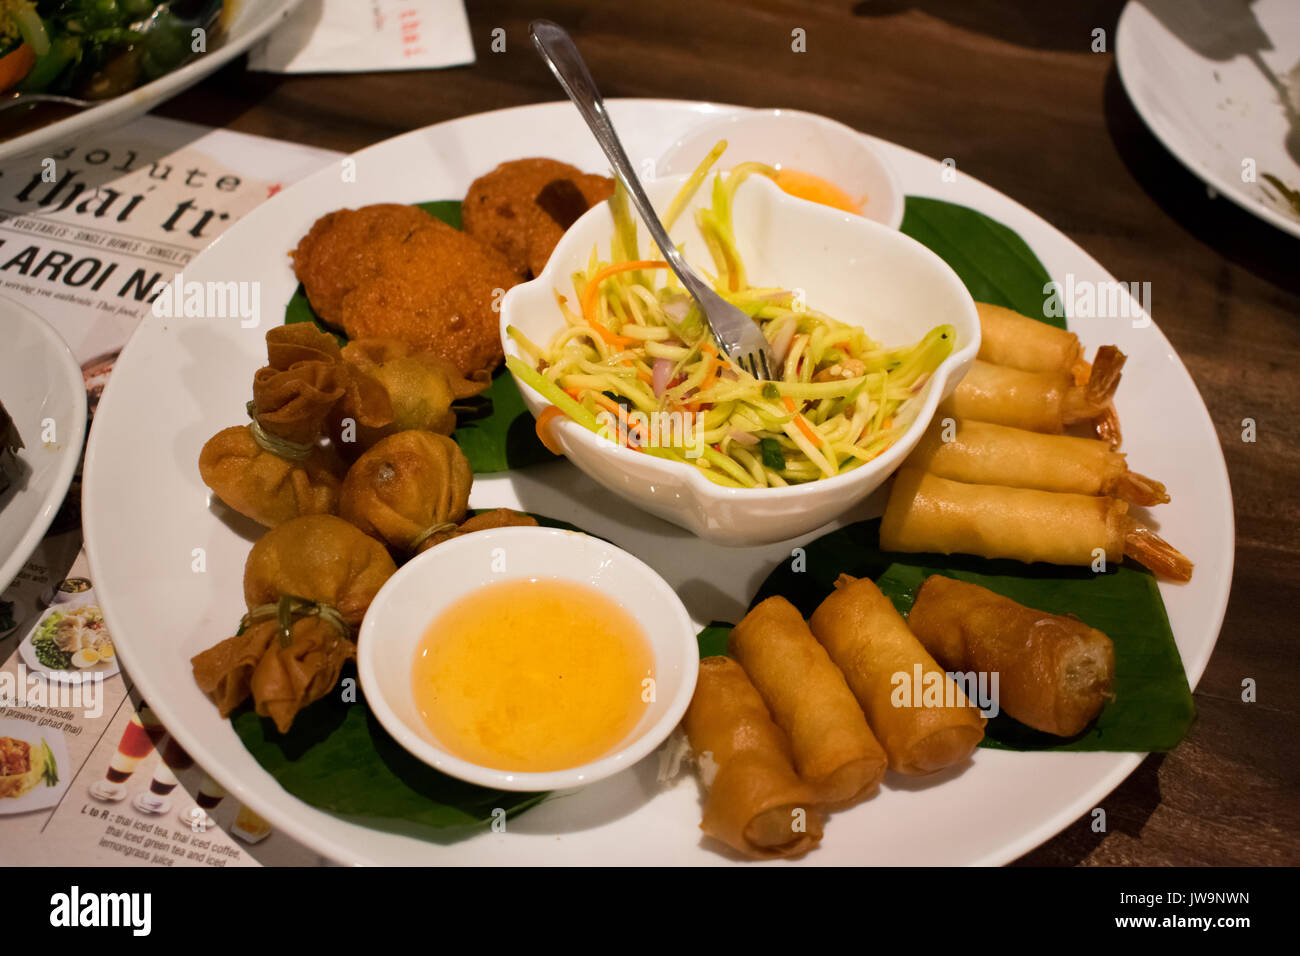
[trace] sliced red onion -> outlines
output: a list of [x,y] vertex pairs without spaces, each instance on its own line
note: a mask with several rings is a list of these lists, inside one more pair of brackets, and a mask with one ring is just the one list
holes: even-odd
[[754,446],[759,444],[759,439],[751,433],[738,429],[734,429],[729,432],[729,437],[734,441],[740,444],[748,446]]
[[795,335],[797,323],[790,321],[786,325],[769,346],[771,357],[777,366],[783,365]]
[[669,358],[657,358],[654,363],[652,373],[652,381],[653,391],[656,398],[662,397],[667,387],[674,363]]

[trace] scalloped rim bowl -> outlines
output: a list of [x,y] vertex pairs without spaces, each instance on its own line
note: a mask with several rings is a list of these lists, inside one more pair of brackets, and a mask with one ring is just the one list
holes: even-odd
[[[957,329],[955,347],[907,410],[916,417],[901,439],[875,460],[835,477],[783,488],[739,489],[715,485],[692,466],[660,459],[616,445],[566,418],[555,420],[551,432],[567,457],[591,478],[638,506],[721,545],[744,546],[775,542],[809,532],[834,519],[880,486],[908,455],[931,420],[938,403],[954,389],[977,355],[980,332],[974,301],[954,271],[934,253],[908,236],[862,217],[790,197],[765,177],[752,177],[738,188],[732,212],[739,249],[752,285],[803,290],[809,306],[865,328],[871,337],[889,347],[917,340],[937,324],[950,323]],[[506,331],[512,325],[543,348],[565,321],[553,298],[556,292],[576,302],[572,274],[585,268],[593,247],[607,257],[614,219],[607,203],[590,210],[567,231],[538,278],[510,289],[501,303],[501,333],[505,353],[528,361]],[[709,190],[702,187],[670,233],[689,261],[707,275],[713,271],[694,221],[694,209],[709,201]],[[656,209],[665,209],[686,176],[647,183],[647,192]],[[529,409],[537,417],[549,403],[534,389],[515,379]],[[640,249],[649,242],[638,222]]]

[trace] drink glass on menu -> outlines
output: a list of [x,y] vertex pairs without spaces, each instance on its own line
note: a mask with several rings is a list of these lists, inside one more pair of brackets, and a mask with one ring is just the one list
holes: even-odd
[[150,783],[149,791],[138,795],[132,803],[140,811],[151,814],[166,814],[171,808],[170,794],[179,782],[174,772],[186,770],[193,765],[193,761],[173,736],[168,736],[166,744],[162,749],[161,758]]
[[209,815],[222,801],[227,793],[220,784],[205,772],[195,796],[197,806],[190,807],[179,814],[180,818],[198,832],[205,830],[212,822]]
[[138,714],[133,714],[112,757],[104,779],[97,781],[89,787],[89,794],[96,799],[107,802],[115,802],[123,799],[126,794],[125,782],[130,779],[139,763],[154,749],[154,744]]

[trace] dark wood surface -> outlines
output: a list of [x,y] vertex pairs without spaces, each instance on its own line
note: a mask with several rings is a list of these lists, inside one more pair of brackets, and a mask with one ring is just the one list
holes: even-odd
[[[1121,1],[1046,3],[1035,0],[939,0],[935,2],[820,0],[814,2],[663,0],[651,4],[469,1],[477,64],[439,72],[284,77],[247,73],[241,60],[161,108],[166,116],[350,152],[406,130],[480,111],[556,99],[559,91],[528,44],[527,21],[545,15],[572,30],[606,96],[681,98],[813,110],[934,157],[955,157],[959,169],[988,183],[1046,217],[1121,279],[1152,282],[1152,313],[1191,371],[1216,425],[1232,481],[1237,527],[1236,567],[1230,603],[1217,649],[1195,694],[1199,718],[1184,744],[1168,755],[1153,755],[1101,805],[1107,812],[1107,833],[1094,833],[1088,815],[1018,862],[1043,865],[1300,864],[1300,715],[1297,708],[1297,609],[1300,605],[1300,413],[1300,243],[1208,193],[1148,132],[1120,86],[1112,53],[1092,53],[1092,30],[1103,28],[1111,51]],[[1242,682],[1250,677],[1258,686],[1256,703],[1242,702]],[[507,51],[490,52],[492,30],[506,30]],[[791,52],[792,30],[806,31],[806,53]],[[1242,441],[1244,418],[1257,421],[1257,442]],[[1205,566],[1229,556],[1202,557]]]

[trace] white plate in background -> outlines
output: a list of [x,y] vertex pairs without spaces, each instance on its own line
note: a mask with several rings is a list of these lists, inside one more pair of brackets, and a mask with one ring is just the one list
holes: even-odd
[[[8,490],[0,493],[0,592],[4,591],[44,536],[62,502],[78,466],[86,425],[86,396],[82,372],[63,339],[53,327],[24,305],[0,296],[0,401],[13,419],[25,447],[18,452],[21,473]],[[43,441],[47,423],[52,424],[54,441]]]
[[226,0],[227,4],[237,5],[227,33],[214,48],[194,61],[125,93],[23,134],[0,142],[0,162],[53,145],[71,142],[78,135],[90,129],[113,122],[119,125],[140,114],[146,112],[198,82],[247,50],[287,18],[302,0]]
[[1300,192],[1300,3],[1295,0],[1130,0],[1119,17],[1115,40],[1116,65],[1125,89],[1143,121],[1177,158],[1215,190],[1248,211],[1292,235],[1300,236],[1300,212],[1265,176],[1274,176],[1288,189]]

